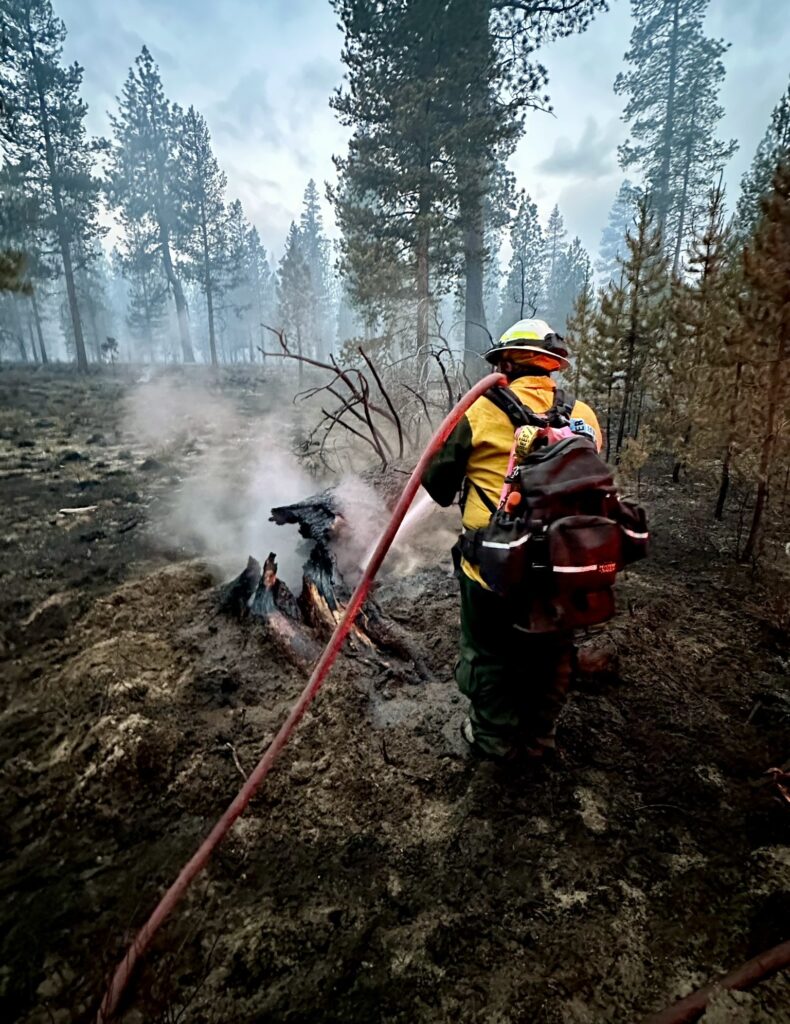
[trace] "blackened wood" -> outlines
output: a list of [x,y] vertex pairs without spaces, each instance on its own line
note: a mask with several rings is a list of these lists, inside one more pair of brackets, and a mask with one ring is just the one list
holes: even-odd
[[219,588],[218,597],[218,605],[221,612],[242,618],[247,614],[249,605],[261,578],[262,571],[260,563],[250,555],[245,570],[233,580]]

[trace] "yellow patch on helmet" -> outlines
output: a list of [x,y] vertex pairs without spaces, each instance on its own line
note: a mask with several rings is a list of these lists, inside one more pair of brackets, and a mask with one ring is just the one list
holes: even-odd
[[526,340],[543,341],[543,336],[538,335],[538,332],[526,330],[516,327],[512,327],[500,337],[500,343],[504,343],[517,340]]

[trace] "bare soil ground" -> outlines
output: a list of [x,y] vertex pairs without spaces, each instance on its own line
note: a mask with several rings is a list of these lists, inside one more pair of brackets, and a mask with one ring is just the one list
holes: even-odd
[[[254,1022],[614,1024],[632,1022],[790,934],[790,813],[761,774],[790,756],[790,646],[782,628],[788,575],[780,564],[755,574],[732,563],[730,525],[711,529],[706,492],[656,476],[643,489],[656,537],[653,556],[621,585],[621,615],[608,630],[620,670],[580,680],[561,722],[561,764],[528,773],[467,759],[457,736],[464,705],[451,679],[458,623],[456,586],[444,551],[407,576],[384,576],[377,600],[422,649],[436,682],[411,686],[352,651],[343,657],[267,784],[157,941],[124,1005],[125,1024]],[[238,789],[304,683],[298,671],[282,661],[260,627],[215,616],[215,576],[196,551],[165,546],[154,525],[193,464],[211,450],[214,436],[190,438],[164,452],[125,434],[120,411],[133,374],[76,379],[68,372],[0,369],[0,472],[3,512],[0,548],[2,839],[0,866],[0,1003],[4,1020],[64,1024],[91,1020],[108,975],[163,890]],[[779,1024],[790,1021],[790,975],[784,974],[745,994],[719,997],[703,1019],[709,1024]],[[242,372],[225,374],[215,386],[248,418],[267,411],[266,385]],[[96,510],[75,516],[57,510],[88,505]]]

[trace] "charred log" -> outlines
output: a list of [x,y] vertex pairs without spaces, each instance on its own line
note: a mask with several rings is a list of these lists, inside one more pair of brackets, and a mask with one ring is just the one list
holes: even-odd
[[[342,502],[334,488],[329,488],[322,492],[290,505],[271,508],[270,520],[278,525],[293,524],[298,525],[301,536],[330,547],[337,530],[338,520],[345,518]],[[410,470],[391,465],[384,469],[378,468],[360,474],[360,479],[373,488],[381,498],[385,509],[393,508],[399,497]]]
[[249,606],[261,579],[262,572],[260,563],[250,555],[246,569],[237,577],[219,589],[218,598],[218,605],[219,611],[243,619],[249,611]]
[[327,548],[322,544],[316,544],[304,566],[303,587],[299,600],[299,604],[306,622],[321,634],[328,637],[334,629],[342,609],[335,593],[335,565]]
[[335,493],[330,489],[300,502],[271,509],[270,520],[278,525],[293,524],[298,525],[300,534],[305,538],[314,540],[323,545],[329,544],[336,521],[341,514]]
[[249,614],[263,624],[269,636],[289,659],[301,668],[306,668],[318,658],[321,648],[309,631],[302,623],[297,602],[287,585],[277,577],[276,555],[271,552],[264,565],[261,577],[249,606]]
[[275,552],[271,552],[265,562],[261,576],[250,605],[250,613],[256,617],[266,619],[275,611],[279,611],[288,618],[299,621],[301,617],[296,599],[288,587],[277,575],[277,565]]
[[361,628],[379,652],[393,655],[400,660],[411,664],[411,668],[396,673],[410,683],[429,682],[433,680],[432,674],[427,668],[415,645],[411,643],[405,631],[391,619],[385,616],[375,602],[369,601],[365,606],[360,622]]
[[[241,618],[248,616],[265,627],[267,633],[291,661],[305,668],[320,655],[320,642],[328,639],[341,619],[351,592],[340,571],[333,550],[333,543],[349,528],[337,493],[330,489],[299,502],[271,509],[270,520],[280,525],[298,524],[300,535],[315,542],[303,569],[302,589],[298,599],[278,577],[276,555],[270,552],[263,567],[252,557],[244,572],[220,590],[220,609]],[[372,659],[404,682],[424,681],[431,678],[419,654],[402,629],[386,617],[374,601],[368,601],[349,635],[348,644],[350,651]],[[370,474],[368,481],[382,497],[385,508],[395,501],[402,485],[402,476],[396,468]]]

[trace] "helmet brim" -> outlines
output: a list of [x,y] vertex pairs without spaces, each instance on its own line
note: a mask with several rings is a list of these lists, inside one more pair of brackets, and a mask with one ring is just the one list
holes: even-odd
[[483,353],[483,357],[491,364],[496,364],[503,355],[508,351],[531,352],[550,358],[556,363],[556,370],[567,369],[570,365],[570,360],[536,344],[525,342],[514,341],[504,345],[500,344],[495,346]]

